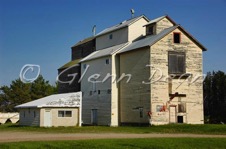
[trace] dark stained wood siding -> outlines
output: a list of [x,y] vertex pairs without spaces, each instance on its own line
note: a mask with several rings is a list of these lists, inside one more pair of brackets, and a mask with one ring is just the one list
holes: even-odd
[[77,72],[77,75],[71,84],[67,83],[62,83],[58,82],[58,93],[63,93],[76,92],[81,90],[80,87],[79,78],[80,80],[80,66],[76,66],[76,67],[69,68],[71,69],[66,70],[67,68],[63,69],[59,69],[58,71],[58,75],[65,70],[66,71],[59,76],[59,80],[65,82],[71,81],[73,78],[73,76],[67,76],[71,74],[76,74]]
[[[58,88],[58,93],[63,93],[76,92],[81,90],[81,86],[79,81],[81,74],[81,67],[80,65],[76,67],[73,67],[69,69],[59,76],[59,80],[63,81],[64,82],[72,80],[73,78],[72,76],[68,76],[68,75],[77,73],[78,74],[75,79],[71,84],[67,83],[60,83],[59,81]],[[83,58],[87,56],[96,50],[95,43],[95,38],[91,40],[82,44],[80,44],[76,46],[71,47],[72,52],[71,55],[71,61]],[[68,68],[63,68],[65,69],[58,69],[58,75],[63,71],[67,69]]]
[[95,39],[92,40],[87,42],[83,44],[81,44],[77,46],[71,48],[72,50],[72,60],[84,58],[84,57],[88,56],[88,55],[96,50],[95,45]]

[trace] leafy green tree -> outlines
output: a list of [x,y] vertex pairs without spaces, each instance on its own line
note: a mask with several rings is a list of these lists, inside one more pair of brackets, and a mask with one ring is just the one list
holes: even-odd
[[8,88],[8,86],[4,86],[0,87],[0,102],[1,106],[0,107],[0,111],[7,112],[11,112],[15,111],[14,107],[21,104],[34,100],[53,94],[57,93],[57,85],[54,86],[50,85],[48,81],[46,81],[41,75],[32,83],[24,83],[19,79],[14,80]]
[[31,86],[32,85],[23,83],[20,79],[16,79],[18,80],[12,81],[10,87],[6,86],[1,87],[2,92],[1,96],[2,100],[3,103],[4,101],[4,107],[2,107],[4,111],[10,112],[14,111],[14,107],[19,104],[31,101],[30,88]]
[[43,78],[44,77],[40,75],[31,85],[31,99],[34,100],[47,96],[58,92],[55,91],[57,90],[56,87],[49,84],[49,81],[47,81]]
[[213,70],[212,74],[211,72],[208,72],[206,77],[204,81],[204,112],[205,116],[209,118],[209,122],[212,123],[226,123],[226,115],[225,117],[226,109],[226,75],[225,73],[221,71],[215,72]]

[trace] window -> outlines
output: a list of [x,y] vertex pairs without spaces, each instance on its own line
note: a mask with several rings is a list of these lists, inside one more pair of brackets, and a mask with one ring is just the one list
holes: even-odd
[[177,122],[179,123],[183,123],[183,116],[177,116]]
[[182,104],[178,104],[178,113],[185,113],[186,111],[186,104],[184,103],[180,103]]
[[154,27],[155,29],[154,25],[149,27],[148,28],[148,33],[146,34],[150,35],[153,35],[154,33]]
[[109,37],[109,39],[113,39],[113,34],[110,34]]
[[109,59],[106,59],[105,62],[105,64],[109,64],[110,63]]
[[168,68],[169,74],[181,74],[185,73],[185,53],[183,52],[169,52],[168,55]]
[[181,41],[180,33],[173,33],[174,38],[172,39],[174,39],[174,43],[180,43]]
[[100,94],[100,90],[98,90],[98,94]]
[[109,94],[111,94],[111,89],[108,89],[107,92]]
[[85,64],[83,64],[83,69],[86,69],[87,65]]
[[139,108],[140,118],[143,118],[143,107],[141,107]]
[[154,32],[153,28],[154,30],[154,26],[152,26],[148,28],[148,34],[152,35]]
[[147,35],[151,35],[156,34],[156,24],[152,24],[148,26],[147,25],[146,32]]
[[72,111],[58,111],[58,117],[72,117]]
[[156,112],[162,112],[163,110],[163,105],[156,105]]
[[24,110],[23,115],[25,118],[25,112]]

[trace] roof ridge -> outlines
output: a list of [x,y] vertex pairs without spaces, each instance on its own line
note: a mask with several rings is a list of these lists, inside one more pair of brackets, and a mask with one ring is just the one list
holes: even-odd
[[149,20],[146,16],[142,14],[142,15],[132,18],[131,18],[127,20],[125,20],[117,24],[110,27],[106,28],[97,34],[95,37],[97,37],[104,34],[114,31],[118,29],[120,29],[128,26],[132,24],[139,19],[143,17],[147,20]]

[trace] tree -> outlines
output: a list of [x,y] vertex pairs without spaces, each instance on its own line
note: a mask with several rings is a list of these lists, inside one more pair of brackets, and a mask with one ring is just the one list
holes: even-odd
[[0,89],[0,102],[1,106],[0,107],[0,111],[8,112],[12,112],[16,110],[14,107],[20,104],[21,104],[34,100],[53,94],[57,93],[57,86],[54,86],[50,85],[48,81],[46,81],[41,75],[32,83],[24,83],[19,79],[13,80],[10,86],[11,87],[6,86],[2,86]]
[[211,72],[208,72],[206,77],[204,81],[204,112],[205,116],[209,118],[210,123],[218,123],[222,122],[226,123],[226,115],[225,117],[226,109],[226,75],[225,73],[221,71],[215,72],[213,70],[212,74]]
[[49,81],[47,81],[43,78],[44,77],[40,75],[31,85],[31,99],[34,100],[47,96],[58,92],[55,91],[57,90],[55,86],[51,86],[49,83]]
[[2,92],[1,96],[4,107],[2,107],[3,111],[11,112],[14,111],[14,107],[19,104],[31,101],[30,88],[31,86],[32,85],[23,83],[20,79],[16,79],[18,80],[12,81],[10,87],[6,86],[1,87]]

